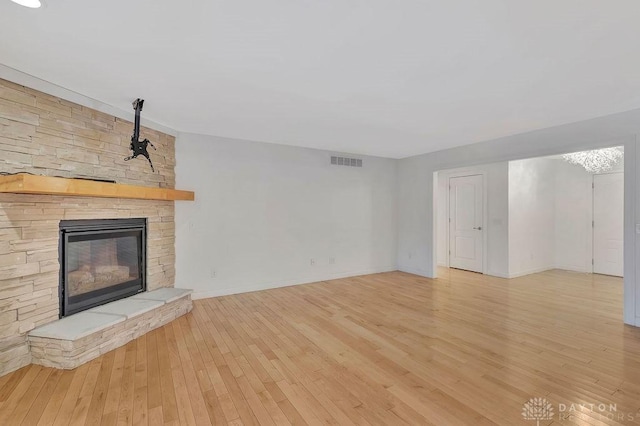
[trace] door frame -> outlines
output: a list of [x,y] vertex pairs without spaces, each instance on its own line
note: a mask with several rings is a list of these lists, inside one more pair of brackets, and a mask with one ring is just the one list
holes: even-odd
[[487,172],[483,170],[478,170],[471,169],[467,170],[451,172],[443,171],[438,172],[438,178],[446,180],[447,189],[445,199],[446,217],[447,221],[445,224],[445,252],[447,253],[444,267],[450,268],[450,221],[451,217],[450,206],[450,199],[451,179],[453,178],[482,175],[482,212],[483,216],[482,225],[483,228],[482,237],[483,257],[482,262],[482,274],[487,274],[488,266],[488,240],[487,236],[488,228],[488,206],[487,193],[488,189],[487,180]]
[[[624,146],[624,275],[623,322],[640,327],[640,277],[640,246],[640,171],[640,141],[636,120],[629,119],[629,115],[619,114],[615,119],[608,117],[569,124],[467,146],[462,150],[454,149],[444,150],[435,155],[406,162],[406,171],[402,176],[401,182],[410,184],[400,201],[418,211],[404,211],[400,218],[409,222],[400,232],[398,260],[400,270],[433,279],[438,279],[437,258],[437,222],[435,212],[438,205],[437,191],[440,173],[450,169],[478,167],[482,165],[610,147]],[[426,215],[427,223],[417,227],[422,214]],[[635,123],[632,131],[627,123]],[[411,261],[413,255],[416,259]]]

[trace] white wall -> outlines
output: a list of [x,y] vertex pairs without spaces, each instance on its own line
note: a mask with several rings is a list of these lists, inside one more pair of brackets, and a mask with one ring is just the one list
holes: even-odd
[[534,158],[509,162],[509,229],[508,233],[509,247],[509,277],[515,277],[555,268],[555,219],[556,215],[555,194],[555,161],[547,158]]
[[555,160],[555,199],[556,209],[555,232],[555,263],[557,268],[581,272],[592,272],[592,230],[593,196],[592,185],[593,177],[581,167],[573,165],[561,160]]
[[450,177],[474,174],[483,174],[485,181],[487,212],[484,227],[487,239],[485,273],[489,275],[510,278],[555,268],[591,273],[592,176],[581,167],[570,164],[558,158],[537,158],[441,171],[437,173],[437,261],[439,266],[448,266],[448,181]]
[[485,206],[483,229],[487,240],[484,249],[484,262],[483,269],[486,274],[502,277],[508,276],[508,175],[508,162],[502,162],[472,167],[447,170],[438,173],[437,229],[438,239],[438,264],[448,267],[448,211],[449,199],[448,183],[450,177],[478,174],[482,174],[484,178]]
[[193,288],[197,297],[206,297],[397,269],[396,264],[397,219],[396,214],[396,160],[364,156],[363,168],[330,165],[330,153],[324,151],[190,134],[179,134],[176,144],[176,186],[196,191],[195,203],[176,203],[176,219],[177,287]]
[[625,145],[625,224],[624,319],[627,323],[640,325],[640,294],[640,282],[635,279],[640,273],[635,266],[640,267],[640,234],[635,233],[635,224],[640,222],[640,176],[637,172],[640,162],[636,145],[637,136],[640,132],[640,109],[627,112],[545,129],[404,159],[400,160],[398,172],[398,266],[400,270],[430,277],[436,276],[436,240],[434,212],[434,173],[440,170],[506,161],[553,155],[608,146]]
[[[592,187],[593,175],[582,168],[568,163],[559,158],[536,158],[538,159],[510,161],[509,184],[510,221],[509,226],[510,277],[515,277],[539,271],[555,268],[580,272],[592,272],[593,244],[593,192]],[[609,172],[624,172],[622,161]]]
[[[570,164],[557,157],[537,158],[440,171],[437,175],[438,190],[436,207],[437,253],[438,266],[448,266],[449,178],[474,174],[483,174],[485,181],[487,216],[484,226],[488,240],[485,249],[485,274],[510,278],[556,268],[580,272],[591,272],[592,246],[592,212],[593,194],[591,186],[593,176],[581,167]],[[620,164],[613,170],[622,172],[624,167]]]

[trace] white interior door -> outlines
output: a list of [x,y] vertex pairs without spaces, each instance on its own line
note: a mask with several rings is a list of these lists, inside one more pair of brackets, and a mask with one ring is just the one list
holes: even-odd
[[449,199],[449,233],[450,267],[483,273],[483,267],[483,189],[483,175],[478,175],[467,176],[450,178]]
[[612,174],[593,175],[593,183],[593,269],[594,273],[618,276],[623,276],[623,233],[624,211],[624,173],[610,173]]

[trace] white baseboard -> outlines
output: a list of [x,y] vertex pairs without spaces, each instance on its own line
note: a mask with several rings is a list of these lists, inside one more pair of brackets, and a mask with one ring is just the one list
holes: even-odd
[[545,266],[547,267],[534,268],[527,270],[509,274],[508,278],[513,279],[511,278],[516,278],[532,274],[548,271],[557,268],[554,266]]
[[[501,278],[507,279],[511,279],[520,277],[532,274],[543,272],[555,269],[559,269],[573,272],[584,273],[593,273],[589,270],[581,270],[575,267],[559,266],[549,266],[545,267],[522,271],[517,273],[509,274],[488,270],[485,275]],[[403,270],[401,271],[413,273],[417,275],[427,276],[422,273],[407,271]],[[444,266],[443,264],[438,266]]]
[[487,275],[496,277],[501,278],[507,279],[512,278],[507,274],[493,271],[489,271],[485,274]]
[[429,273],[429,271],[419,268],[408,268],[404,267],[402,268],[398,268],[399,271],[416,275],[427,278],[434,278],[434,276],[433,275]]
[[594,272],[590,269],[568,265],[558,265],[554,268],[573,272],[586,273],[590,273]]
[[592,273],[592,271],[577,267],[573,266],[563,265],[556,265],[552,266],[544,267],[524,271],[511,274],[508,276],[502,278],[516,278],[528,275],[547,271],[555,269],[563,270],[572,272],[583,273]]
[[[308,284],[318,282],[351,277],[378,273],[389,272],[397,270],[396,266],[389,266],[387,267],[329,274],[322,277],[311,277],[295,279],[282,280],[238,286],[200,291],[196,289],[191,296],[193,300],[215,297],[259,291],[277,288]],[[181,288],[177,283],[176,287]]]

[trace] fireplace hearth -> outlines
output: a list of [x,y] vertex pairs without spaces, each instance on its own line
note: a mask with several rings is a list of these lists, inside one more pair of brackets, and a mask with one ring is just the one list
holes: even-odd
[[71,220],[60,221],[60,318],[97,306],[142,292],[146,290],[146,233],[147,219],[135,219]]

